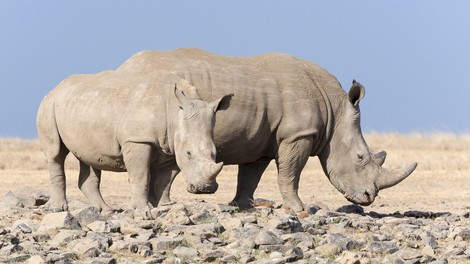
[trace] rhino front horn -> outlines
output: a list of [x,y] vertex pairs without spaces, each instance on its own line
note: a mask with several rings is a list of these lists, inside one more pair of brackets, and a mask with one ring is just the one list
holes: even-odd
[[397,171],[389,171],[385,169],[382,169],[382,173],[380,174],[378,180],[377,178],[376,187],[380,190],[385,189],[393,186],[397,184],[406,178],[414,171],[417,166],[417,162],[414,162],[401,171],[395,170]]

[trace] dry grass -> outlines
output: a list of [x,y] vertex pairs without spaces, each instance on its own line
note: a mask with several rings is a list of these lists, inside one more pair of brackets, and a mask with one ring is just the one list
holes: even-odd
[[[470,135],[435,134],[431,135],[415,134],[411,135],[391,134],[367,134],[365,139],[374,151],[386,150],[388,155],[385,167],[391,167],[402,166],[413,161],[417,161],[419,165],[416,171],[406,180],[393,188],[381,191],[379,196],[369,209],[385,213],[397,211],[403,212],[409,210],[462,212],[470,210]],[[49,177],[40,145],[38,140],[0,139],[0,195],[18,187],[27,186],[47,190],[49,186]],[[323,174],[317,158],[311,158],[304,169],[301,179],[300,196],[306,204],[316,203],[333,209],[349,203],[334,188]],[[226,166],[218,178],[219,190],[215,195],[193,195],[186,192],[184,188],[184,177],[177,177],[172,190],[172,199],[179,201],[190,199],[201,199],[223,203],[230,201],[235,195],[237,166]],[[129,196],[129,187],[126,173],[119,173],[103,172],[102,192],[105,198],[112,205],[121,205],[127,201]],[[281,202],[276,180],[276,168],[272,163],[265,173],[254,196]],[[67,190],[69,199],[85,199],[77,187],[78,163],[72,156],[67,159],[68,188]]]

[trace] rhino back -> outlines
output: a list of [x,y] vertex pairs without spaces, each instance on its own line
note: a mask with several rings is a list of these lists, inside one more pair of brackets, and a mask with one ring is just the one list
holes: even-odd
[[124,171],[125,167],[122,159],[121,146],[127,142],[143,142],[158,145],[162,142],[166,142],[166,129],[165,96],[159,90],[159,83],[153,83],[142,78],[131,76],[117,75],[112,71],[88,75],[77,75],[69,77],[56,87],[49,95],[53,97],[56,122],[58,131],[63,142],[66,146],[77,158],[94,167],[106,170]]
[[235,164],[255,161],[263,156],[274,157],[277,150],[277,143],[282,140],[294,140],[300,137],[324,132],[328,116],[327,111],[329,102],[325,102],[325,96],[344,93],[336,78],[317,65],[285,54],[273,53],[250,57],[233,57],[221,56],[198,49],[178,49],[171,51],[145,51],[135,54],[118,68],[117,72],[128,74],[140,74],[150,76],[159,71],[165,70],[191,82],[198,90],[202,98],[209,101],[227,94],[234,94],[228,108],[217,113],[215,132],[215,140],[217,148],[217,158],[227,164]]

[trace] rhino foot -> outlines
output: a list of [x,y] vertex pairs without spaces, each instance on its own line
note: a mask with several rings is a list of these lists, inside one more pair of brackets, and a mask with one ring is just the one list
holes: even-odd
[[304,207],[302,202],[298,201],[284,201],[284,205],[283,203],[282,207],[287,210],[291,210],[297,213],[304,211]]
[[68,205],[66,201],[55,201],[51,199],[45,204],[45,208],[49,211],[54,213],[57,212],[68,211]]
[[244,209],[249,209],[253,208],[253,199],[234,199],[228,204],[231,206],[236,206],[243,210]]
[[134,214],[133,212],[134,219],[139,219],[148,220],[152,219],[151,210],[151,208],[147,206],[142,206],[144,207],[138,207],[134,209]]

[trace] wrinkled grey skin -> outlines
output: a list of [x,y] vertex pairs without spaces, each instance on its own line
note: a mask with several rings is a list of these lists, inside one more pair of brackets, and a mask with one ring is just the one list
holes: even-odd
[[[208,103],[200,99],[192,86],[187,82],[166,72],[154,73],[154,77],[149,79],[108,71],[97,74],[72,76],[63,81],[44,98],[39,108],[37,118],[38,133],[49,168],[52,188],[51,198],[48,204],[49,208],[54,211],[67,210],[64,162],[68,153],[72,152],[80,162],[79,187],[90,202],[100,209],[106,210],[110,209],[103,199],[99,189],[102,170],[128,172],[130,184],[131,208],[148,210],[148,198],[150,178],[171,177],[174,170],[179,166],[187,178],[188,188],[193,191],[213,193],[217,188],[215,177],[222,168],[222,163],[215,164],[216,150],[213,140],[213,130],[215,123],[215,115],[221,98]],[[191,94],[193,98],[188,98],[181,90]],[[194,158],[188,159],[188,154]],[[178,87],[171,87],[178,83]]]
[[[284,201],[283,206],[300,212],[304,207],[298,195],[300,174],[310,156],[318,156],[324,171],[332,184],[351,202],[363,205],[371,204],[380,190],[390,187],[400,182],[413,172],[417,164],[413,163],[400,169],[388,170],[382,167],[386,157],[386,152],[372,153],[363,138],[360,126],[360,114],[359,103],[365,93],[364,87],[355,81],[347,94],[335,77],[319,66],[286,54],[271,53],[253,57],[228,57],[220,56],[196,49],[179,49],[172,51],[146,51],[137,53],[118,68],[117,72],[122,72],[152,76],[154,72],[162,70],[169,71],[187,80],[198,89],[200,96],[207,100],[220,97],[225,94],[234,94],[226,111],[219,112],[214,132],[214,138],[217,149],[217,161],[239,165],[237,192],[232,203],[244,208],[252,207],[253,195],[262,174],[271,160],[275,160],[278,168],[278,185]],[[154,184],[154,193],[150,193],[153,201],[170,202],[169,193],[173,178],[161,177],[155,180],[161,184]],[[172,177],[179,173],[173,170]]]

